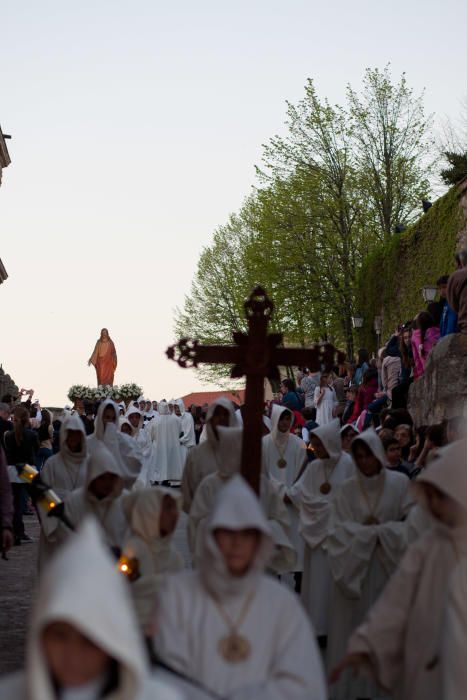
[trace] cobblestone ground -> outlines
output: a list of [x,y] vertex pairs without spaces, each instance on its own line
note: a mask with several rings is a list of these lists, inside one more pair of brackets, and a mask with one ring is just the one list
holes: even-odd
[[29,613],[36,583],[37,567],[37,557],[39,533],[39,525],[35,515],[24,517],[26,532],[36,540],[31,543],[12,548],[8,554],[8,561],[0,560],[0,675],[22,668],[24,661],[24,645],[29,619]]

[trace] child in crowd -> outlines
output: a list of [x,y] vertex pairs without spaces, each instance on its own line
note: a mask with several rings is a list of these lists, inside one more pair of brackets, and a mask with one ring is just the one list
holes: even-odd
[[396,437],[394,436],[382,440],[386,458],[386,465],[388,469],[404,474],[410,478],[410,465],[402,460],[402,449],[400,444]]

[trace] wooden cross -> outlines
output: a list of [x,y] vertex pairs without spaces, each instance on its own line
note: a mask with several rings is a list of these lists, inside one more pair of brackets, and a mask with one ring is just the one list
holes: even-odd
[[176,361],[182,368],[192,367],[196,368],[200,363],[232,365],[231,378],[246,377],[246,391],[243,415],[244,431],[243,435],[241,473],[255,490],[259,494],[264,403],[264,379],[280,380],[279,366],[307,367],[313,372],[334,367],[336,350],[328,343],[316,344],[309,348],[280,347],[283,337],[281,333],[268,334],[268,325],[273,313],[273,304],[262,287],[257,286],[244,304],[246,318],[248,322],[248,333],[233,332],[234,345],[203,345],[195,340],[183,339],[167,349],[166,353],[169,359]]

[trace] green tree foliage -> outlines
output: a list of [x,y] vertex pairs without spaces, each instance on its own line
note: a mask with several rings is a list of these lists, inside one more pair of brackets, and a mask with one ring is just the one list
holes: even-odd
[[440,174],[446,185],[454,185],[467,176],[467,151],[463,153],[458,153],[449,151],[445,151],[443,154],[450,166],[450,167],[443,169]]
[[[212,244],[202,251],[190,294],[186,297],[183,309],[177,312],[175,330],[178,337],[194,337],[204,342],[230,343],[233,330],[244,328],[243,301],[256,283],[261,283],[276,303],[272,329],[283,332],[285,342],[304,345],[326,338],[353,353],[352,315],[356,312],[356,288],[362,261],[381,241],[389,238],[396,223],[410,220],[428,187],[424,173],[429,123],[424,117],[421,98],[414,98],[403,75],[398,84],[393,84],[387,68],[383,71],[367,70],[360,95],[349,87],[346,107],[333,105],[318,96],[312,80],[307,81],[304,96],[297,105],[287,104],[285,136],[274,136],[263,148],[262,165],[257,169],[258,185],[239,211],[214,233]],[[210,379],[225,376],[225,368],[208,368],[202,371]]]

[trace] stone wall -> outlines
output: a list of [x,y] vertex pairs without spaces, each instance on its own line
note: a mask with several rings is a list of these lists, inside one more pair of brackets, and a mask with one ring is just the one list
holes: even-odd
[[442,339],[433,349],[428,360],[425,373],[420,379],[413,383],[410,389],[408,406],[416,427],[436,424],[453,417],[467,414],[467,335],[453,334]]

